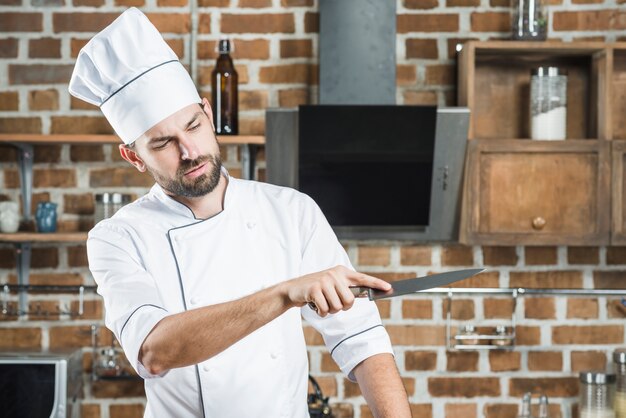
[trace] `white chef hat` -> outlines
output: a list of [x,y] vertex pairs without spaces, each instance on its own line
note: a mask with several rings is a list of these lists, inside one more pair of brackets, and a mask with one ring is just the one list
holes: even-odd
[[154,26],[142,12],[135,8],[130,8],[120,15],[116,20],[90,40],[80,51],[69,85],[69,91],[73,96],[100,107],[103,113],[122,141],[127,144],[131,143],[156,124],[182,108],[201,101],[196,88],[188,73]]

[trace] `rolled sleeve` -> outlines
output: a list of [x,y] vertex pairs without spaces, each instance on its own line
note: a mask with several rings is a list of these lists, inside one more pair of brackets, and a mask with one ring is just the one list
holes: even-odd
[[129,235],[119,228],[107,227],[101,223],[90,232],[87,244],[89,267],[98,286],[98,293],[103,297],[105,309],[105,323],[117,338],[132,366],[140,376],[147,379],[160,376],[150,374],[139,361],[139,352],[144,341],[155,325],[165,317],[169,315],[158,292],[154,279],[141,264]]
[[[302,309],[302,314],[306,321],[312,325],[323,336],[325,343],[333,358],[342,371],[350,380],[355,381],[353,370],[361,362],[374,355],[384,353],[393,353],[392,346],[388,335],[382,323],[376,304],[366,299],[356,299],[351,309],[321,317],[306,305]],[[346,253],[318,206],[310,198],[301,218],[301,241],[303,245],[300,275],[308,274],[326,269],[339,265],[343,265],[354,270]]]

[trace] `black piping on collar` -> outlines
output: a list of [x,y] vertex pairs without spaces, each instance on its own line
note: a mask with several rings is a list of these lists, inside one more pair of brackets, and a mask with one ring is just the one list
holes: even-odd
[[126,83],[113,93],[100,104],[100,107],[104,105],[106,102],[123,89],[130,84],[147,73],[159,67],[169,63],[176,62],[180,62],[176,59],[166,61],[150,68],[146,70],[132,79]]

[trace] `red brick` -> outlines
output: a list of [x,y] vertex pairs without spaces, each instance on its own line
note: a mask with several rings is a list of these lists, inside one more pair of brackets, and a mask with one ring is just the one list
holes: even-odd
[[53,116],[51,119],[51,133],[56,134],[113,134],[114,132],[107,120],[103,117],[79,116]]
[[305,337],[305,339],[307,346],[314,345],[312,346],[318,345],[316,346],[324,345],[324,341],[321,335],[312,327],[308,326],[304,326],[303,328],[303,332]]
[[552,330],[552,340],[553,344],[623,344],[624,340],[624,329],[623,325],[606,325],[604,326],[554,326]]
[[294,15],[290,13],[277,13],[275,14],[222,14],[221,19],[221,33],[295,33],[295,24]]
[[434,8],[438,6],[438,1],[436,0],[403,0],[403,4],[405,8],[412,9],[430,9]]
[[[139,379],[135,380],[119,380],[111,381],[99,380],[91,384],[91,395],[97,399],[122,398],[128,398],[145,397],[145,393],[143,380]],[[114,404],[109,406],[115,406]]]
[[478,371],[478,361],[479,357],[478,352],[474,351],[447,351],[446,354],[447,363],[446,364],[446,371],[451,372],[457,372]]
[[489,271],[480,273],[463,280],[456,282],[444,287],[455,288],[490,288],[499,287],[499,271]]
[[41,125],[41,119],[38,117],[4,117],[0,119],[0,133],[41,133],[42,128]]
[[309,7],[313,6],[314,2],[314,0],[281,0],[281,6],[286,7]]
[[278,83],[292,83],[313,84],[317,84],[318,74],[318,67],[315,65],[299,63],[295,64],[278,65],[261,67],[259,73],[259,81],[262,83],[267,83],[271,84]]
[[11,91],[9,92],[0,92],[0,111],[4,111],[19,110],[19,97],[18,92]]
[[586,264],[591,264],[595,265],[599,263],[599,251],[597,247],[568,247],[568,263],[573,265]]
[[[415,418],[432,418],[433,416],[432,408],[432,404],[415,404],[411,403],[410,405],[411,416]],[[363,415],[361,415],[362,418],[367,418]]]
[[340,370],[336,363],[332,357],[329,352],[323,352],[322,355],[321,362],[321,366],[320,370],[323,372],[339,372]]
[[532,288],[557,288],[561,289],[574,288],[582,288],[582,271],[549,271],[547,272],[510,272],[509,286],[513,288],[517,287]]
[[536,319],[555,319],[556,315],[555,300],[554,298],[542,297],[528,297],[524,298],[525,314],[525,318]]
[[622,304],[621,299],[613,300],[608,300],[606,305],[607,309],[607,314],[608,318],[626,318],[626,307]]
[[[335,376],[313,376],[319,385],[323,394],[326,396],[337,396],[338,391],[337,390],[337,382]],[[308,385],[310,386],[310,392],[312,393],[313,389],[312,385]]]
[[528,369],[531,371],[559,371],[563,370],[563,359],[562,352],[540,351],[535,352],[528,352]]
[[579,31],[590,30],[596,30],[600,31],[626,29],[626,18],[624,13],[617,10],[606,10],[594,10],[570,12],[555,12],[553,16],[553,27],[555,31],[566,31],[575,30]]
[[493,350],[489,352],[489,356],[490,370],[494,372],[515,371],[520,370],[521,364],[521,353],[516,351],[509,351]]
[[468,404],[452,403],[445,405],[445,418],[461,418],[459,417],[468,418],[477,418],[477,404]]
[[55,247],[37,247],[33,248],[32,247],[31,265],[32,268],[56,268],[59,263],[58,249]]
[[571,360],[571,371],[575,373],[583,371],[594,370],[606,370],[607,358],[605,352],[593,351],[572,351],[570,356]]
[[401,86],[412,85],[416,83],[417,79],[417,71],[415,65],[397,65],[396,72],[396,84]]
[[229,7],[231,4],[231,0],[199,0],[198,5],[201,7]]
[[74,169],[34,169],[33,184],[34,188],[53,187],[76,187],[76,173]]
[[433,351],[405,351],[405,367],[407,371],[415,371],[413,370],[421,371],[436,370],[437,366],[437,352]]
[[536,326],[516,326],[516,345],[525,346],[529,346],[540,345],[540,328]]
[[480,0],[446,0],[446,7],[475,7],[480,5]]
[[513,308],[514,302],[512,298],[500,299],[502,298],[485,298],[483,301],[483,310],[485,319],[506,318],[511,318],[513,312]]
[[333,413],[333,417],[340,418],[353,418],[354,414],[354,409],[352,404],[343,402],[344,403],[330,402],[330,407]]
[[416,325],[388,325],[386,327],[393,345],[434,345],[441,346],[445,345],[445,331],[444,326]]
[[172,49],[179,59],[182,59],[184,56],[184,40],[182,39],[166,39],[166,42],[171,49]]
[[599,289],[622,289],[626,288],[626,270],[622,270],[620,271],[594,271],[593,274],[594,284],[594,288]]
[[517,418],[518,414],[518,410],[519,406],[516,404],[486,404],[484,410],[485,418]]
[[425,79],[426,85],[451,85],[455,84],[455,75],[456,77],[455,68],[453,65],[447,65],[430,65],[426,67]]
[[61,58],[60,46],[61,48],[61,40],[53,38],[41,38],[37,39],[29,39],[29,58]]
[[35,328],[0,328],[0,348],[5,349],[10,349],[12,350],[24,348],[40,348],[42,337],[40,327]]
[[552,265],[556,264],[557,260],[557,251],[556,247],[525,247],[524,251],[525,253],[525,265]]
[[83,13],[74,12],[70,13],[53,13],[52,17],[53,25],[53,29],[55,33],[64,32],[99,32],[107,26],[120,15],[117,13]]
[[70,160],[74,162],[85,162],[104,161],[104,154],[102,146],[96,145],[72,145],[70,148]]
[[[241,118],[239,121],[239,125],[240,135],[264,135],[265,131],[265,120],[263,116],[259,118]],[[239,169],[229,168],[229,173],[235,177],[241,178],[241,173],[235,174]]]
[[[84,281],[81,275],[76,273],[48,273],[44,274],[30,274],[30,285],[66,285],[75,286],[84,284]],[[9,274],[9,284],[17,284],[17,277],[13,274]]]
[[432,300],[424,300],[402,299],[402,314],[403,318],[408,319],[432,319]]
[[114,0],[115,6],[134,7],[143,7],[145,4],[145,0]]
[[606,264],[611,265],[626,264],[626,247],[607,247],[606,258]]
[[169,33],[184,34],[189,33],[191,26],[190,14],[184,13],[173,13],[170,12],[166,13],[148,13],[147,16],[149,19],[161,33]]
[[509,396],[521,397],[525,392],[540,393],[544,394],[550,397],[555,397],[559,398],[566,397],[573,397],[578,395],[578,377],[534,378],[511,378],[509,382]]
[[187,6],[188,4],[188,0],[157,0],[157,5],[160,7],[180,7]]
[[115,168],[109,168],[92,170],[90,173],[90,187],[151,187],[154,183],[153,178],[147,173],[141,173],[133,167],[117,167]]
[[[263,39],[246,40],[240,39],[233,39],[232,41],[234,48],[232,55],[233,59],[246,59],[263,60],[268,59],[270,55],[269,48],[269,40]],[[217,59],[216,45],[216,41],[198,41],[198,57],[201,59]]]
[[104,0],[73,0],[73,5],[76,6],[96,7],[100,7],[104,5],[105,4]]
[[68,265],[70,267],[84,267],[88,266],[88,262],[86,249],[84,245],[79,246],[75,246],[67,247],[67,251]]
[[55,163],[60,161],[62,145],[58,144],[45,145],[39,144],[41,145],[35,145],[34,150],[35,157],[34,158],[34,162],[37,163],[43,162],[50,163]]
[[381,318],[390,318],[390,300],[386,299],[384,300],[378,300],[375,302],[378,308]]
[[438,97],[436,91],[403,91],[403,104],[408,105],[438,105]]
[[82,215],[92,215],[94,212],[94,199],[92,193],[85,193],[81,194],[63,194],[64,208],[64,213],[68,213]]
[[[453,299],[451,307],[451,318],[457,320],[466,320],[473,319],[475,316],[474,301],[470,299]],[[449,299],[444,299],[442,305],[442,318],[445,319],[447,314],[448,304]]]
[[306,89],[290,89],[286,90],[278,90],[279,100],[279,107],[296,107],[303,104],[309,104],[309,91]]
[[16,256],[14,248],[0,248],[0,268],[5,269],[12,269],[16,267]]
[[451,245],[442,247],[441,256],[441,264],[445,266],[470,266],[474,264],[473,253],[471,246],[456,245]]
[[28,304],[28,312],[29,310],[28,319],[30,321],[47,321],[58,320],[59,316],[60,306],[59,301],[45,300],[44,301],[31,299],[31,300]]
[[87,418],[101,418],[100,404],[87,404],[83,402],[82,404],[81,402],[81,416]]
[[598,299],[594,298],[569,298],[567,301],[567,318],[593,319],[598,317],[599,308],[598,307]]
[[397,33],[420,32],[457,32],[459,29],[459,16],[456,14],[401,14],[397,16]]
[[428,390],[431,396],[438,397],[463,397],[467,398],[485,396],[500,396],[500,382],[498,378],[478,377],[469,378],[451,377],[430,377],[428,380]]
[[100,109],[96,106],[74,97],[72,95],[70,98],[70,109],[75,110],[98,110]]
[[518,261],[518,257],[516,251],[516,247],[496,246],[487,246],[482,248],[484,264],[486,265],[497,266],[501,265],[506,266],[511,266],[516,265]]
[[109,418],[142,418],[144,413],[144,408],[143,404],[113,404],[109,406]]
[[57,89],[49,89],[47,90],[34,90],[28,92],[28,102],[30,110],[59,110],[59,95]]
[[305,15],[304,28],[305,26],[305,33],[319,33],[319,13],[311,12],[306,12]]
[[438,59],[439,57],[438,52],[437,39],[407,39],[405,44],[406,48],[406,58],[429,59]]
[[29,64],[25,65],[19,64],[9,64],[9,83],[14,85],[27,84],[68,84],[74,67],[74,65],[37,64]]
[[272,0],[239,0],[238,6],[242,8],[261,8],[270,7],[272,4]]
[[280,40],[280,54],[281,58],[295,58],[302,57],[306,58],[313,57],[313,45],[311,39],[288,39],[284,40]]
[[390,248],[387,246],[359,246],[358,251],[358,265],[372,265],[385,266],[390,263]]
[[511,20],[509,12],[485,12],[483,13],[475,12],[470,15],[471,31],[478,32],[509,32],[511,28]]
[[16,58],[18,55],[18,40],[15,38],[9,38],[7,39],[0,39],[0,58]]
[[43,17],[42,13],[9,12],[0,13],[0,32],[41,32],[43,29]]

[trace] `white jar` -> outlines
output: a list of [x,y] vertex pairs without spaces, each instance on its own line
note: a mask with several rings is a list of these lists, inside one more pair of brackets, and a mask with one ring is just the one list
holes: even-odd
[[567,76],[565,71],[556,67],[540,67],[532,70],[531,74],[530,93],[530,124],[531,138],[537,140],[562,140],[566,138],[567,115]]
[[6,201],[4,202],[0,202],[0,231],[4,233],[14,233],[18,230],[20,222],[19,206],[16,202]]

